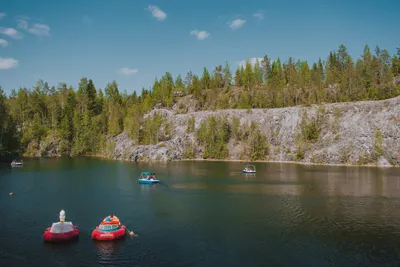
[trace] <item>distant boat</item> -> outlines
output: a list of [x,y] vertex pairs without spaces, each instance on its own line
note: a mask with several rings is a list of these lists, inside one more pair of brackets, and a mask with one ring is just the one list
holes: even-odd
[[23,166],[23,161],[22,160],[20,161],[14,160],[11,162],[11,166],[14,167],[18,167]]
[[155,173],[153,173],[145,171],[146,172],[142,172],[138,180],[140,184],[152,184],[161,182],[159,180],[155,178]]
[[243,173],[256,173],[256,169],[255,165],[245,165],[243,171]]

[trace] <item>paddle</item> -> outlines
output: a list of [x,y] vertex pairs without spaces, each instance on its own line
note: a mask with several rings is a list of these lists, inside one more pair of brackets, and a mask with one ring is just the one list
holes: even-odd
[[132,230],[131,232],[127,227],[126,229],[129,233],[129,235],[133,237],[135,234]]

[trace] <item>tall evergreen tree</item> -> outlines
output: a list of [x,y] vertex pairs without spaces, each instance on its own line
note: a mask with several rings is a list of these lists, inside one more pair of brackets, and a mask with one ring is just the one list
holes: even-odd
[[90,78],[86,87],[86,92],[85,92],[87,99],[87,104],[86,109],[89,110],[91,115],[94,115],[98,113],[97,106],[97,92],[92,80]]
[[206,67],[204,67],[203,72],[201,79],[201,88],[204,89],[208,89],[210,88],[210,84],[211,80],[210,75]]
[[223,71],[224,75],[223,80],[224,78],[224,86],[226,87],[230,87],[232,84],[232,74],[231,74],[229,66],[227,61],[226,61]]

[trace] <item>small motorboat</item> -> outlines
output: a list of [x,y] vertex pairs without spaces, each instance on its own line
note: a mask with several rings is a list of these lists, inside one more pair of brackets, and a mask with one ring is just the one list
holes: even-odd
[[23,166],[23,161],[22,160],[20,161],[14,160],[11,162],[11,166],[14,167],[19,167]]
[[54,223],[53,222],[52,226],[47,228],[44,233],[44,241],[47,242],[65,242],[77,239],[79,236],[79,231],[78,227],[72,224],[72,222],[66,222],[65,219],[65,211],[61,209],[59,219],[60,217],[60,222]]
[[125,225],[121,225],[120,221],[118,217],[114,215],[110,215],[105,218],[100,224],[100,225],[95,228],[92,233],[92,239],[96,240],[105,241],[110,241],[124,238],[126,234],[126,227]]
[[244,170],[243,168],[243,173],[255,174],[256,173],[256,169],[254,165],[245,165]]
[[153,173],[145,171],[146,172],[142,172],[138,180],[140,184],[150,184],[159,183],[160,181],[155,177],[155,173]]

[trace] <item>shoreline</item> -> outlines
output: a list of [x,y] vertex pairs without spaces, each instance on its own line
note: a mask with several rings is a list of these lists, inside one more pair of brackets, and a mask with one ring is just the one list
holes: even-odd
[[343,167],[357,167],[380,168],[386,169],[391,168],[400,168],[400,166],[395,166],[389,165],[380,166],[376,164],[357,165],[351,164],[327,163],[313,163],[290,161],[271,161],[261,160],[251,161],[236,159],[189,159],[167,160],[168,161],[160,160],[154,160],[136,161],[124,159],[116,159],[97,154],[93,155],[86,155],[72,156],[68,155],[48,157],[34,156],[21,156],[21,158],[54,158],[69,157],[73,158],[80,157],[84,157],[99,158],[107,160],[126,162],[151,163],[157,163],[180,162],[189,162],[187,161],[200,162],[202,161],[207,162],[240,162],[252,164],[253,163],[267,163],[288,164],[308,166],[325,166],[330,167],[328,166]]
[[245,162],[250,164],[251,163],[269,163],[290,164],[298,165],[315,166],[327,166],[348,167],[364,167],[383,168],[399,168],[400,166],[380,166],[375,164],[359,165],[330,163],[332,164],[326,163],[308,163],[304,162],[288,161],[256,161],[236,160],[229,160],[209,159],[182,159],[180,160],[172,160],[175,161],[195,161],[226,162]]

